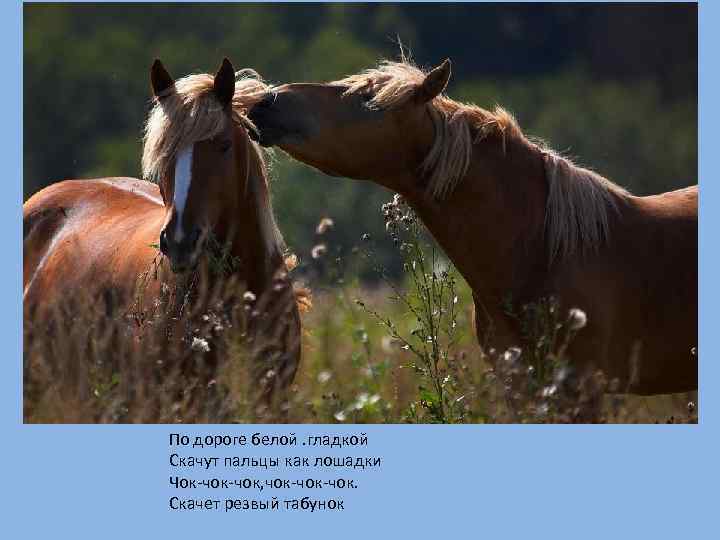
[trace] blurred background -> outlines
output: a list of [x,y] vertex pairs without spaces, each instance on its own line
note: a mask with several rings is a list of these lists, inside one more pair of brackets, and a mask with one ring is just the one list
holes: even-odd
[[[24,197],[53,182],[71,177],[139,176],[142,126],[149,104],[149,65],[159,56],[176,78],[192,72],[214,72],[223,56],[228,56],[237,68],[252,67],[271,83],[334,80],[398,55],[398,37],[421,67],[431,68],[448,56],[453,62],[453,77],[447,90],[450,97],[489,108],[498,103],[515,113],[523,130],[638,194],[654,193],[697,183],[697,8],[695,4],[616,5],[420,4],[206,5],[178,4],[68,5],[24,4]],[[392,195],[370,183],[332,179],[277,152],[272,189],[276,215],[290,248],[306,261],[316,240],[315,227],[323,216],[335,220],[329,250],[334,257],[350,252],[366,231],[377,239],[377,255],[392,277],[401,275],[400,259],[384,236],[380,205]],[[379,278],[366,262],[353,271],[368,285]]]

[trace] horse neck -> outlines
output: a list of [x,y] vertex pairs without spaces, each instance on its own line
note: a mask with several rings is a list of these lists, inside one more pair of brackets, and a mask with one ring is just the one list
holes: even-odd
[[542,158],[537,148],[526,140],[509,140],[504,143],[496,138],[491,137],[475,145],[469,170],[452,194],[442,201],[431,200],[419,178],[414,174],[400,185],[411,188],[400,192],[405,196],[436,240],[468,283],[477,297],[485,297],[486,303],[503,302],[508,294],[521,298],[526,291],[537,287],[537,281],[543,279],[547,268],[544,245],[543,234],[547,186]]
[[237,200],[237,211],[227,218],[224,230],[235,232],[231,241],[231,255],[240,259],[241,263],[240,268],[241,277],[246,283],[247,289],[258,295],[267,289],[276,271],[283,266],[282,241],[274,220],[264,167],[260,157],[247,140],[248,150],[247,180],[235,182],[238,187]]

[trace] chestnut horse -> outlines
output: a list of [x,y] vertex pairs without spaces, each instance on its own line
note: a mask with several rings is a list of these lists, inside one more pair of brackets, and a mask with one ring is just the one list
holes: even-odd
[[279,146],[293,157],[328,174],[376,182],[405,197],[473,290],[477,336],[493,335],[492,346],[505,347],[524,343],[519,322],[507,313],[508,299],[517,307],[554,295],[565,309],[577,307],[587,312],[588,324],[574,339],[568,353],[578,367],[601,369],[609,380],[617,379],[621,391],[647,395],[689,391],[697,388],[697,359],[691,351],[697,343],[697,186],[649,197],[636,197],[594,172],[578,166],[549,149],[527,139],[513,117],[498,106],[493,112],[452,100],[443,94],[451,73],[449,59],[427,74],[403,59],[399,62],[383,62],[379,67],[326,84],[293,83],[275,87],[248,112],[259,132],[259,143]]
[[[188,76],[175,82],[157,59],[150,70],[154,103],[146,124],[142,162],[144,177],[157,183],[130,178],[108,178],[89,180],[68,180],[54,184],[33,195],[23,206],[24,232],[24,302],[28,316],[37,317],[57,300],[70,298],[82,291],[117,300],[112,309],[124,308],[139,295],[148,306],[158,297],[163,286],[174,286],[207,264],[205,244],[210,236],[227,249],[232,260],[237,260],[236,277],[258,310],[272,308],[279,316],[269,324],[265,321],[249,328],[255,343],[263,342],[263,374],[273,379],[266,389],[289,386],[300,360],[300,321],[295,294],[287,274],[283,240],[275,222],[269,196],[267,171],[262,150],[248,138],[247,129],[255,129],[244,115],[247,105],[266,88],[249,69],[241,73],[238,82],[232,65],[225,59],[215,76],[202,74]],[[140,275],[149,276],[141,291],[137,288]],[[267,340],[275,342],[270,353]]]

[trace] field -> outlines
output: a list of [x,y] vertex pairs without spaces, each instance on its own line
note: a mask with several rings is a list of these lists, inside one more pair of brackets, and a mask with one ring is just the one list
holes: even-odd
[[[366,235],[346,257],[337,257],[328,240],[333,220],[322,219],[316,231],[318,242],[299,267],[298,274],[313,289],[312,306],[303,316],[303,359],[293,384],[268,406],[257,404],[257,385],[249,374],[254,361],[244,344],[244,320],[248,315],[248,306],[227,296],[233,282],[207,295],[211,299],[177,317],[157,307],[107,318],[93,299],[74,298],[72,304],[59,306],[48,324],[25,318],[24,410],[26,423],[163,422],[244,423],[255,422],[322,423],[558,423],[580,422],[621,423],[697,423],[697,393],[649,398],[604,392],[614,388],[599,372],[582,381],[573,376],[572,361],[563,351],[586,323],[584,312],[561,312],[552,298],[518,309],[533,346],[505,351],[481,350],[473,333],[471,296],[468,287],[427,239],[411,213],[399,212],[397,201],[383,207],[389,237],[403,263],[403,282],[389,278],[374,252],[375,240]],[[374,268],[381,285],[368,288],[353,277],[353,269],[363,262]],[[207,349],[222,351],[220,365],[207,365]]]

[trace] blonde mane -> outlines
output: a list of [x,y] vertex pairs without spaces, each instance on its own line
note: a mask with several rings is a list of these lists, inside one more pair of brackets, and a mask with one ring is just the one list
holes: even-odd
[[[443,199],[451,194],[470,166],[473,145],[491,134],[498,134],[504,143],[505,137],[520,130],[513,116],[499,106],[492,112],[471,104],[462,104],[441,94],[428,103],[428,109],[435,128],[435,136],[433,144],[420,167],[420,173],[426,181],[429,194],[438,199]],[[348,87],[344,94],[365,94],[369,96],[367,107],[379,110],[391,110],[401,106],[411,100],[427,74],[403,57],[400,62],[382,61],[379,66],[331,83]]]
[[[142,167],[143,178],[156,182],[170,172],[178,152],[183,148],[196,142],[214,137],[225,129],[228,118],[214,92],[214,77],[210,74],[193,74],[177,80],[161,99],[155,98],[145,126],[143,142]],[[232,102],[232,119],[236,124],[246,127],[254,127],[245,114],[248,109],[262,98],[268,87],[254,70],[246,69],[236,73],[235,91]]]
[[[595,252],[609,236],[609,214],[618,210],[617,201],[628,196],[628,192],[595,172],[578,166],[550,149],[530,144],[543,154],[546,177],[549,189],[546,205],[545,234],[549,262],[578,253]],[[420,176],[427,181],[428,194],[439,200],[447,198],[466,175],[472,159],[473,146],[492,134],[498,137],[504,153],[508,139],[527,140],[514,117],[499,105],[492,112],[472,104],[460,103],[441,93],[427,104],[435,129],[434,141],[420,168]],[[415,66],[402,54],[400,62],[382,61],[379,66],[331,83],[347,87],[345,94],[362,94],[368,96],[367,107],[378,110],[391,110],[409,102],[427,74]]]
[[618,211],[618,202],[630,196],[626,190],[593,171],[576,165],[571,161],[548,148],[539,147],[544,159],[544,168],[549,190],[546,204],[545,221],[545,232],[549,263],[557,259],[562,260],[577,253],[586,254],[597,252],[604,242],[608,240],[610,233],[609,216]]
[[[180,79],[159,99],[155,98],[144,129],[142,164],[143,177],[147,180],[157,182],[167,174],[171,174],[178,152],[187,146],[215,136],[224,130],[229,119],[214,92],[214,76],[210,74],[193,74]],[[256,143],[251,142],[251,154],[260,169],[260,175],[253,175],[245,189],[255,197],[267,257],[274,252],[282,254],[285,250],[285,244],[273,214],[267,186],[268,172],[264,152]],[[261,99],[269,87],[253,69],[244,69],[236,73],[235,90],[232,101],[231,114],[232,122],[247,129],[256,129],[246,115],[247,110]]]

